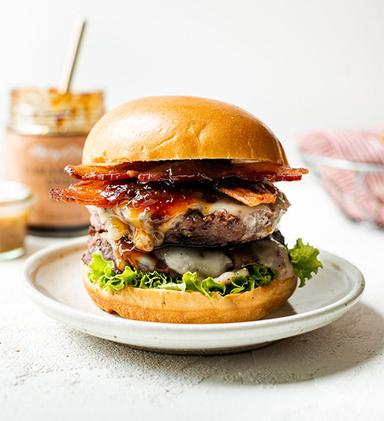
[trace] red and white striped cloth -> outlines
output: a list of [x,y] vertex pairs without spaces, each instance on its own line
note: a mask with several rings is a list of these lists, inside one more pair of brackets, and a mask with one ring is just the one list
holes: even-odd
[[[371,221],[384,228],[384,171],[363,173],[359,171],[335,168],[315,163],[315,168],[319,173],[324,186],[344,213],[351,219],[359,221]],[[383,132],[371,131],[355,131],[323,132],[319,131],[306,134],[300,138],[300,150],[305,154],[317,155],[355,162],[377,164],[384,165],[384,143],[382,139]]]

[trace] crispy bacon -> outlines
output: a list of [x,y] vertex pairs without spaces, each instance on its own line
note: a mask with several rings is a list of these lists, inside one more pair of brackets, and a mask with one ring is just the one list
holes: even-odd
[[153,168],[149,171],[145,172],[141,172],[138,176],[138,181],[145,183],[150,182],[168,181],[175,182],[198,180],[208,180],[210,181],[228,178],[237,178],[245,181],[256,182],[265,180],[270,182],[285,181],[293,181],[300,180],[308,171],[303,168],[294,168],[278,166],[271,164],[263,164],[265,165],[253,164],[226,165],[213,163],[205,167],[197,161],[191,161],[188,165],[164,164],[161,166]]
[[70,185],[67,189],[55,188],[51,190],[51,197],[57,201],[74,202],[83,205],[92,205],[104,208],[127,205],[132,209],[142,211],[147,208],[161,218],[172,213],[180,208],[185,208],[200,200],[211,202],[217,201],[220,192],[248,206],[254,207],[262,203],[275,203],[277,190],[272,184],[266,183],[251,184],[244,182],[223,182],[213,185],[209,183],[188,183],[171,185],[162,183],[143,184],[132,181],[110,181],[89,180]]
[[274,174],[266,174],[263,179],[270,181],[270,182],[289,181],[297,181],[301,180],[302,176],[303,175],[308,174],[308,170],[304,168],[298,168],[282,167]]
[[202,181],[210,181],[219,180],[227,178],[237,178],[241,180],[257,182],[256,181],[266,180],[271,182],[300,180],[308,171],[302,168],[292,168],[264,162],[264,163],[233,164],[228,160],[191,160],[189,161],[167,161],[163,163],[155,162],[142,162],[126,163],[113,166],[90,165],[67,166],[65,170],[70,175],[75,178],[86,180],[114,181],[119,180],[137,179],[141,183],[170,181],[171,182]]
[[130,188],[130,184],[123,184],[121,185],[104,181],[93,181],[87,180],[71,185],[67,188],[53,188],[50,192],[52,198],[57,201],[70,202],[75,202],[82,205],[94,205],[107,208],[115,205],[118,201],[125,200],[130,196],[134,196],[134,191],[131,192]]
[[137,177],[141,171],[147,171],[154,163],[136,162],[134,163],[126,163],[115,165],[67,165],[64,169],[71,177],[83,180],[91,180],[108,181],[125,180]]
[[228,173],[231,167],[228,161],[222,160],[216,160],[213,162],[209,160],[192,160],[190,161],[185,161],[165,162],[150,169],[150,170],[141,172],[138,176],[138,181],[143,183],[165,181],[177,182],[196,181],[212,181],[219,178],[223,178],[224,174]]
[[74,202],[81,205],[92,205],[105,208],[109,208],[118,205],[128,204],[130,208],[142,209],[149,208],[160,216],[164,213],[170,212],[170,208],[176,206],[181,203],[189,204],[193,200],[193,196],[189,190],[176,188],[164,185],[153,187],[155,186],[140,184],[133,182],[126,182],[92,181],[88,180],[73,184],[66,188],[55,188],[50,191],[51,196],[54,200],[66,202]]
[[261,186],[256,186],[252,189],[241,187],[235,187],[231,188],[227,187],[220,187],[218,190],[223,193],[246,205],[250,207],[254,207],[260,204],[264,203],[268,204],[275,203],[276,199],[276,194],[268,191],[265,187]]

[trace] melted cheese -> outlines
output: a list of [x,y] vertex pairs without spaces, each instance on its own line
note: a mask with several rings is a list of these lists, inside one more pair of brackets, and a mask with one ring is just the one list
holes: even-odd
[[257,262],[273,270],[277,275],[277,279],[286,279],[290,277],[294,276],[293,268],[289,258],[288,252],[286,247],[273,239],[265,239],[251,242],[250,244],[253,253],[257,258]]
[[143,253],[137,258],[138,262],[139,263],[134,266],[141,268],[140,269],[148,271],[151,271],[155,270],[156,265],[157,261],[156,259],[149,255],[144,253]]
[[241,276],[248,277],[250,274],[248,270],[249,269],[243,268],[236,271],[230,271],[222,273],[221,275],[213,279],[217,282],[226,285],[230,284],[232,280],[234,277],[239,275]]
[[200,209],[204,215],[210,214],[219,211],[226,211],[232,215],[240,217],[248,215],[254,212],[254,209],[246,206],[232,199],[222,199],[212,203],[205,203]]
[[232,264],[232,260],[221,251],[181,247],[168,247],[159,250],[156,254],[163,259],[169,268],[182,275],[187,272],[197,272],[203,276],[208,276],[217,277],[227,270]]

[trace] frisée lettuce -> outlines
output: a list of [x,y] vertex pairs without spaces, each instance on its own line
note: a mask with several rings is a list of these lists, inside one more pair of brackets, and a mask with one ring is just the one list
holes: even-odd
[[128,286],[146,289],[160,289],[182,291],[197,291],[209,297],[215,292],[223,296],[229,294],[234,294],[252,290],[257,287],[267,285],[275,279],[275,274],[271,269],[259,264],[247,266],[249,272],[249,276],[235,275],[228,284],[217,282],[211,277],[201,279],[195,271],[195,273],[187,272],[181,276],[174,276],[156,271],[146,272],[127,266],[122,273],[118,273],[114,268],[113,261],[105,260],[100,252],[94,252],[89,266],[88,277],[91,283],[95,283],[103,290],[110,292],[118,292]]
[[300,237],[296,242],[295,246],[289,250],[290,259],[296,275],[300,281],[299,287],[303,287],[308,279],[312,278],[312,274],[316,274],[320,268],[324,267],[321,262],[318,258],[320,251],[316,248],[308,244],[304,244]]

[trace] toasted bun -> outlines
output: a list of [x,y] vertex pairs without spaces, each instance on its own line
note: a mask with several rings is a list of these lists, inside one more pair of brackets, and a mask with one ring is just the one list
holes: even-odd
[[297,285],[297,278],[293,277],[283,280],[276,280],[266,286],[257,288],[251,291],[238,294],[222,296],[215,293],[211,299],[198,292],[183,292],[167,290],[144,289],[128,287],[117,293],[111,293],[101,290],[97,285],[90,282],[87,276],[88,267],[84,264],[83,279],[85,287],[93,301],[103,310],[110,313],[116,313],[120,316],[128,319],[157,322],[197,324],[206,323],[222,323],[252,321],[260,319],[281,307],[293,293]]
[[160,96],[158,97],[147,97],[129,102],[106,114],[92,129],[85,143],[83,154],[83,164],[114,164],[126,162],[198,159],[224,159],[251,160],[281,164],[287,164],[286,156],[279,141],[265,125],[252,115],[241,109],[232,105],[213,100],[194,97]]

